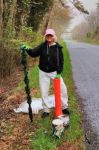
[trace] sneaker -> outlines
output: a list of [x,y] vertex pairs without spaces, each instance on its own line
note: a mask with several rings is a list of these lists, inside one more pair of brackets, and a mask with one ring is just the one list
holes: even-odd
[[62,110],[63,114],[65,114],[69,115],[70,113],[68,108]]
[[49,113],[47,112],[43,112],[42,116],[40,117],[45,118],[49,116]]

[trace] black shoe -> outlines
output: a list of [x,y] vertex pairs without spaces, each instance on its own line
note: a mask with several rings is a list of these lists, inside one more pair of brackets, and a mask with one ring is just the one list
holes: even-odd
[[40,117],[45,118],[49,116],[49,113],[47,112],[43,112],[42,116]]
[[69,109],[67,108],[62,110],[63,114],[69,115],[70,113]]

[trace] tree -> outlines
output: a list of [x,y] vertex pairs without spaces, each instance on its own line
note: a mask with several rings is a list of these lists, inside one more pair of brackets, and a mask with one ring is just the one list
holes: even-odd
[[[69,1],[73,4],[76,9],[83,13],[88,14],[89,14],[89,13],[84,7],[82,3],[78,0],[68,0]],[[66,7],[65,3],[66,5],[67,0],[65,1],[66,0],[60,0],[61,3],[63,7]]]
[[[77,26],[73,29],[73,37],[79,39],[79,38],[82,39],[87,36],[87,38],[96,38],[96,36],[98,40],[99,38],[99,1],[97,4],[97,8],[95,10],[91,11],[90,15],[86,16],[85,18],[85,22],[83,22]],[[83,31],[82,29],[83,27]]]
[[0,35],[2,36],[3,22],[3,17],[2,19],[3,13],[3,0],[1,0],[0,5],[0,32],[1,34]]
[[40,23],[42,20],[45,14],[49,9],[53,3],[53,0],[46,0],[48,1],[43,0],[39,0],[39,3],[38,0],[10,0],[6,1],[2,0],[0,2],[0,33],[2,33],[2,35],[0,36],[7,37],[13,37],[17,32],[17,36],[19,31],[20,33],[21,26],[28,26],[33,28],[33,30],[38,30]]
[[70,10],[68,9],[64,9],[66,8],[62,7],[60,2],[58,1],[60,0],[54,0],[54,4],[51,12],[49,16],[50,17],[48,25],[48,27],[54,28],[56,32],[58,37],[60,37],[60,36],[66,27],[66,25],[67,27],[70,19]]

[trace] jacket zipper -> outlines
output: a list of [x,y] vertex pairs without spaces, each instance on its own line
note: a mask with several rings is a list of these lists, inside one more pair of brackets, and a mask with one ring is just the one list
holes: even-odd
[[[57,67],[59,67],[59,50],[57,46]],[[47,50],[48,60],[49,62],[49,47],[47,43]]]
[[57,46],[57,67],[59,67],[59,50]]
[[49,62],[49,47],[47,43],[47,50],[48,60]]

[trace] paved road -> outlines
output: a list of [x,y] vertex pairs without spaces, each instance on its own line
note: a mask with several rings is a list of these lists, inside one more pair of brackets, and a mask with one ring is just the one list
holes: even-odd
[[87,144],[87,150],[99,150],[99,46],[84,43],[80,43],[73,41],[66,41],[68,45],[69,50],[72,63],[73,71],[73,77],[77,88],[77,92],[81,98],[80,100],[82,104],[81,106],[83,106],[82,109],[84,113],[85,119],[84,117],[86,132],[86,142],[90,144]]

